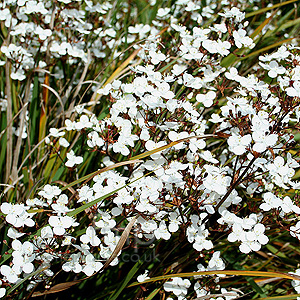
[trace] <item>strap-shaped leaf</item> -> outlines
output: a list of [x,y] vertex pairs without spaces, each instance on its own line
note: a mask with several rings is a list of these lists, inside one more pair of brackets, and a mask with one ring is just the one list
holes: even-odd
[[190,277],[202,275],[203,276],[210,275],[223,274],[227,275],[244,276],[251,276],[272,278],[276,277],[277,278],[281,278],[293,280],[300,280],[300,276],[294,275],[296,274],[291,274],[279,272],[256,271],[255,271],[233,270],[216,270],[212,271],[202,271],[196,272],[180,273],[155,277],[146,280],[140,283],[136,282],[128,286],[129,287],[137,286],[137,285],[149,283],[161,280],[165,280],[170,279],[174,277]]
[[218,137],[217,136],[212,134],[208,134],[208,135],[199,136],[201,135],[196,136],[193,136],[180,139],[176,141],[174,141],[164,146],[159,147],[155,149],[151,150],[130,158],[130,160],[135,160],[144,158],[161,151],[165,150],[182,142],[184,142],[189,141],[189,140],[194,138],[198,139],[202,139],[214,137]]
[[109,170],[115,169],[115,168],[126,165],[141,162],[140,160],[136,159],[134,160],[126,161],[117,163],[106,167],[91,173],[87,175],[80,178],[81,179],[76,180],[69,184],[63,187],[62,190],[63,191],[75,185],[84,181],[87,182],[97,175],[98,175]]
[[117,257],[119,253],[122,249],[127,239],[134,224],[135,223],[138,216],[136,216],[131,219],[131,220],[127,225],[124,230],[113,252],[103,266],[100,271],[101,271],[108,267],[111,262]]
[[287,5],[294,2],[296,2],[299,0],[290,0],[285,2],[279,3],[278,3],[270,7],[266,7],[250,13],[246,14],[245,18],[248,18],[259,14],[264,13],[270,10]]

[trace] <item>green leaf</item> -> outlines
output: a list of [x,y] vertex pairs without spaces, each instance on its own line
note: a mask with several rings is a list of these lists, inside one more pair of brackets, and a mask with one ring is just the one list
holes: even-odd
[[247,280],[253,289],[262,297],[267,297],[267,296],[263,291],[261,288],[261,287],[258,286],[253,279],[254,278],[247,278]]
[[277,296],[273,297],[259,298],[255,300],[288,300],[297,299],[297,297],[300,297],[300,294],[296,294],[294,295]]
[[268,46],[260,49],[256,51],[252,52],[245,56],[239,59],[239,60],[243,60],[247,59],[252,56],[254,56],[267,51],[273,48],[275,48],[279,46],[292,40],[293,40],[293,38],[289,38],[281,41]]
[[282,258],[287,258],[287,256],[283,253],[281,252],[276,248],[270,244],[267,244],[266,246],[269,251],[270,251],[275,255]]
[[[116,300],[121,293],[127,286],[130,281],[135,275],[141,266],[143,264],[149,253],[150,252],[152,252],[152,249],[149,249],[135,264],[132,268],[128,273],[119,287],[111,296],[109,299],[110,300]],[[141,282],[140,284],[142,284]]]
[[158,288],[154,290],[151,292],[151,294],[144,300],[151,300],[158,294],[161,289],[162,288]]
[[60,166],[54,175],[52,179],[52,181],[56,181],[60,179],[61,177],[61,176],[66,168],[63,164],[62,166]]
[[117,163],[113,165],[109,166],[106,167],[96,171],[84,176],[77,180],[76,180],[62,188],[62,192],[63,191],[75,185],[84,181],[86,182],[90,180],[95,176],[102,173],[116,168],[124,165],[137,163],[140,162],[139,160],[135,159],[134,160],[130,161],[132,160]]
[[43,267],[45,268],[39,269],[29,274],[24,278],[21,280],[11,288],[7,291],[7,295],[11,293],[27,280],[31,278],[31,277],[36,275],[42,272],[47,269],[49,268],[47,267]]
[[233,65],[233,64],[238,58],[237,56],[231,53],[232,54],[230,54],[222,59],[221,64],[222,67],[228,68],[228,67]]
[[285,5],[287,5],[294,2],[296,2],[299,0],[290,0],[285,2],[279,3],[278,3],[270,7],[266,7],[250,13],[246,14],[245,18],[248,18],[256,15],[261,14],[273,9],[284,6]]
[[221,274],[229,275],[244,276],[251,276],[273,278],[283,278],[293,280],[300,280],[300,276],[295,275],[286,273],[278,272],[254,271],[234,270],[233,270],[217,270],[213,271],[204,271],[196,272],[180,273],[155,277],[148,279],[141,283],[137,282],[134,283],[129,286],[130,287],[136,286],[142,284],[153,282],[161,280],[165,280],[169,279],[173,277],[192,277],[196,275],[204,275],[202,276]]
[[257,36],[270,21],[273,17],[273,15],[271,16],[262,22],[250,36],[252,39]]
[[104,109],[100,114],[98,118],[99,121],[103,119],[108,115],[110,110],[109,107],[108,107]]
[[103,196],[93,200],[93,201],[87,203],[74,210],[67,213],[68,216],[74,216],[87,209],[94,205],[95,205],[99,202],[104,200],[115,193],[129,185],[137,181],[151,173],[153,172],[150,172],[138,178],[123,186],[112,191],[113,192],[108,193]]
[[34,78],[33,82],[32,99],[30,103],[30,117],[31,125],[30,136],[30,140],[31,144],[34,144],[38,139],[38,125],[37,127],[39,116],[40,114],[38,105],[39,101],[39,82],[37,74]]
[[194,138],[199,139],[203,139],[208,138],[215,137],[215,135],[207,134],[209,135],[197,136],[193,136],[177,140],[178,141],[174,141],[164,146],[162,146],[152,150],[144,152],[144,153],[138,155],[131,158],[129,159],[131,160],[135,160],[147,157],[158,152],[165,150],[182,142],[184,142],[189,141],[189,140]]

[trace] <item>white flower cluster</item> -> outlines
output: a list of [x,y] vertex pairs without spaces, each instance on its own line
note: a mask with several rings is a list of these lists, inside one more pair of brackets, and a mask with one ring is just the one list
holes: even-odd
[[[237,244],[240,252],[247,253],[258,250],[269,242],[268,231],[273,219],[300,216],[299,197],[292,198],[286,195],[286,190],[297,190],[300,184],[292,179],[300,164],[288,149],[295,141],[293,129],[300,125],[300,62],[299,49],[289,46],[282,46],[271,55],[260,57],[256,73],[243,77],[237,67],[226,68],[220,62],[236,49],[255,47],[254,40],[248,35],[245,14],[237,8],[225,8],[221,15],[220,23],[208,27],[198,25],[213,14],[209,5],[199,13],[199,5],[192,1],[176,1],[174,16],[184,7],[199,24],[191,28],[181,25],[176,18],[171,18],[169,8],[160,8],[152,25],[137,24],[128,28],[127,44],[140,39],[146,39],[135,45],[140,63],[132,67],[129,75],[106,84],[97,90],[98,104],[110,100],[109,113],[103,119],[86,109],[86,103],[76,107],[73,116],[65,120],[64,129],[51,128],[46,143],[50,147],[58,147],[65,167],[71,172],[85,164],[90,153],[97,153],[107,171],[93,175],[80,186],[70,189],[58,187],[59,182],[45,185],[33,199],[27,199],[26,203],[2,203],[0,209],[10,229],[11,262],[0,267],[5,286],[19,282],[23,276],[39,270],[46,276],[52,276],[51,265],[59,262],[65,272],[83,273],[88,276],[102,270],[103,264],[114,252],[120,240],[120,233],[132,218],[137,217],[131,233],[137,238],[147,241],[152,239],[170,241],[182,233],[184,237],[199,254],[211,255],[207,269],[199,263],[198,270],[223,270],[225,265],[220,252],[212,250],[218,242],[214,240],[215,232],[225,233],[229,242]],[[71,65],[78,61],[87,63],[89,48],[95,58],[106,58],[105,49],[117,50],[125,38],[115,39],[121,24],[107,24],[106,13],[113,8],[111,3],[95,4],[85,1],[86,11],[73,9],[52,9],[42,1],[19,1],[15,3],[19,12],[13,16],[4,3],[1,9],[0,20],[4,20],[2,14],[11,19],[5,26],[12,28],[12,35],[19,36],[23,46],[11,44],[2,46],[1,51],[13,64],[12,80],[26,80],[26,71],[35,68],[42,69],[46,67],[43,63],[35,64],[36,52],[49,53],[58,59],[67,56]],[[186,299],[191,280],[175,277],[164,283],[164,290],[173,293],[180,299]],[[175,37],[171,49],[166,49],[157,35],[167,19],[169,23],[168,34]],[[292,236],[300,239],[300,224],[294,217],[287,225]],[[85,14],[100,14],[99,20],[107,27],[97,29],[86,19]],[[144,159],[116,170],[108,170],[114,163],[131,159],[135,157]],[[24,21],[31,13],[45,16],[41,25]],[[38,38],[39,50],[35,47],[23,48],[28,37]],[[194,288],[198,297],[209,294],[198,281]],[[122,250],[110,261],[110,266],[118,265]],[[28,232],[32,233],[35,226],[40,229],[33,238],[22,236]],[[51,14],[61,30],[51,28]],[[259,203],[249,209],[254,194]],[[149,276],[147,272],[138,279],[141,283]],[[71,39],[62,33],[64,27],[70,33]],[[225,90],[228,85],[235,92],[227,94]],[[67,5],[72,1],[59,1],[58,5]],[[75,134],[81,137],[81,144],[76,143]],[[4,288],[0,288],[0,296],[5,296]],[[267,76],[272,78],[272,82],[262,80]],[[176,57],[176,63],[172,63],[171,57]],[[32,278],[36,284],[39,278]]]

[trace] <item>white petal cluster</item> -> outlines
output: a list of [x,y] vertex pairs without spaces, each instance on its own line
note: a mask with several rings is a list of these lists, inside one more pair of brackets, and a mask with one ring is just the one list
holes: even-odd
[[[65,120],[51,123],[65,125],[61,128],[49,127],[49,135],[42,141],[48,161],[30,166],[30,183],[26,182],[28,168],[24,167],[15,195],[10,194],[0,207],[10,250],[8,262],[1,265],[0,298],[5,296],[7,286],[17,283],[32,272],[41,272],[32,276],[32,285],[53,276],[58,264],[63,271],[90,276],[102,270],[103,265],[119,247],[121,236],[129,222],[135,220],[127,240],[108,267],[115,266],[132,250],[142,260],[138,251],[171,244],[178,239],[204,263],[198,263],[198,272],[224,270],[227,263],[220,239],[227,240],[245,256],[259,250],[269,242],[268,234],[278,226],[289,231],[290,237],[300,239],[299,202],[299,159],[296,152],[290,150],[300,137],[294,136],[300,122],[300,55],[297,46],[285,45],[267,55],[261,56],[246,76],[239,55],[255,47],[256,32],[245,19],[244,4],[239,0],[233,8],[231,1],[206,1],[208,5],[196,1],[176,0],[170,7],[148,0],[149,8],[155,7],[156,17],[147,24],[129,24],[124,35],[124,25],[119,22],[120,13],[114,14],[115,5],[109,2],[60,0],[55,2],[55,9],[51,11],[52,3],[42,0],[9,0],[0,5],[0,19],[3,31],[10,30],[10,37],[2,44],[0,68],[9,66],[14,88],[21,86],[20,99],[28,92],[30,109],[23,108],[24,114],[13,128],[13,134],[28,141],[28,148],[32,143],[29,131],[36,98],[41,82],[45,82],[46,74],[51,77],[50,85],[42,84],[43,92],[48,88],[56,97]],[[109,54],[117,70],[105,82],[98,78],[86,80],[78,75],[83,65],[89,72],[93,66],[107,65]],[[173,293],[179,300],[194,297],[187,294],[192,282],[188,279],[174,277],[163,284],[164,292]],[[37,178],[28,199],[20,197],[26,184],[32,185],[32,169],[41,168],[42,173],[49,176],[42,182]],[[193,286],[197,297],[210,296],[204,277]],[[119,12],[131,18],[137,10],[124,2]],[[75,72],[68,88],[64,88],[66,68]],[[126,62],[126,70],[119,72],[126,55],[123,45],[134,52]],[[9,99],[0,99],[1,113],[8,112]],[[141,283],[149,278],[152,266],[136,279]],[[216,299],[233,299],[238,293],[228,295],[226,289],[221,289],[222,295]],[[187,13],[191,22],[186,26],[179,23]],[[215,11],[219,11],[219,24],[205,23],[215,19]],[[25,87],[24,82],[34,74],[34,84]],[[63,96],[51,86],[53,80],[63,92]],[[94,86],[82,94],[82,86],[88,83]],[[54,156],[63,162],[61,166],[51,162]],[[98,172],[83,178],[86,169]],[[300,291],[299,281],[293,281],[294,290]],[[51,116],[52,97],[46,111]],[[23,162],[36,155],[33,149]],[[74,95],[69,110],[63,110]],[[215,284],[223,276],[216,273]],[[237,60],[228,64],[232,57]],[[141,160],[132,162],[135,157]]]

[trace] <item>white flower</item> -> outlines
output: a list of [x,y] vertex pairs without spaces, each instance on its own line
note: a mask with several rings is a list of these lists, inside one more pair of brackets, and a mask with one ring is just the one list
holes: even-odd
[[[157,143],[153,142],[155,141],[149,140],[148,140],[145,145],[146,149],[149,151],[159,148],[167,144],[165,143],[167,142],[161,141]],[[153,159],[157,159],[161,157],[160,153],[161,151],[155,153],[150,155],[151,158]]]
[[241,155],[246,152],[246,147],[248,147],[251,142],[251,136],[250,134],[244,135],[246,136],[241,136],[233,133],[228,139],[229,150],[233,152],[233,153],[237,155]]
[[99,221],[95,222],[95,225],[100,228],[101,228],[101,234],[105,234],[110,231],[110,229],[115,227],[116,223],[116,222],[109,213],[103,212],[101,212],[101,217]]
[[74,226],[78,224],[73,222],[75,221],[70,217],[68,216],[50,216],[49,220],[49,224],[53,227],[53,230],[54,234],[59,235],[64,235],[65,231],[65,229],[69,228],[72,226]]
[[13,80],[17,80],[22,81],[26,79],[26,77],[24,73],[24,70],[22,69],[18,69],[17,71],[13,72],[11,72],[10,76]]
[[206,94],[199,94],[196,96],[196,100],[201,103],[206,107],[209,107],[213,105],[213,101],[216,97],[216,93],[214,91],[210,91]]
[[66,166],[71,168],[76,164],[81,164],[83,162],[83,158],[81,156],[77,156],[75,155],[73,150],[71,150],[68,154],[67,152],[67,158],[68,160],[65,164]]
[[225,194],[227,190],[227,188],[230,184],[231,179],[229,176],[225,176],[224,172],[220,169],[216,167],[208,165],[205,165],[204,168],[205,168],[208,175],[204,178],[203,183],[205,187],[208,191],[213,191],[221,195]]
[[2,203],[0,208],[1,208],[2,213],[8,215],[5,217],[10,217],[5,220],[9,222],[10,219],[16,218],[16,216],[23,214],[24,210],[25,210],[24,205],[18,204],[13,204],[5,202],[3,203]]
[[206,161],[213,163],[218,163],[218,160],[214,158],[211,152],[207,150],[205,151],[203,151],[200,155],[200,157]]
[[[6,289],[4,288],[2,288],[0,287],[0,298],[3,298],[4,297],[6,293]],[[2,281],[0,281],[0,286],[2,285]]]
[[153,220],[146,220],[141,218],[140,220],[140,218],[138,219],[141,225],[141,228],[144,233],[151,233],[155,230],[157,229],[157,223]]
[[166,57],[163,53],[159,52],[158,53],[154,51],[150,50],[149,53],[149,54],[151,58],[151,63],[155,65],[156,65],[162,61],[163,61],[167,58]]
[[68,198],[67,195],[63,194],[61,194],[58,198],[56,202],[57,203],[52,204],[51,206],[54,211],[60,215],[62,215],[66,213],[71,210],[67,207],[68,202]]
[[261,249],[261,244],[256,241],[250,241],[246,240],[244,241],[243,241],[239,247],[239,249],[242,253],[246,253],[246,254],[252,251],[257,251]]
[[281,199],[277,197],[273,194],[270,192],[268,192],[263,195],[264,204],[263,202],[260,206],[260,210],[261,209],[265,211],[269,211],[270,209],[277,208],[281,205],[282,201]]
[[86,264],[83,268],[82,270],[87,276],[91,276],[94,272],[98,272],[102,267],[103,265],[101,262],[97,262],[92,254],[88,254],[85,260]]
[[266,147],[274,146],[276,143],[278,139],[278,135],[276,134],[270,134],[268,135],[264,133],[266,132],[260,131],[256,131],[252,133],[252,137],[255,142],[254,147],[253,145],[253,150],[260,153],[265,151],[268,148]]
[[141,274],[137,277],[137,281],[141,283],[142,282],[143,282],[148,279],[150,279],[149,275],[148,277],[149,271],[150,270],[146,270],[143,274]]
[[235,43],[238,48],[242,48],[243,46],[247,47],[252,48],[255,46],[252,39],[246,35],[248,33],[243,29],[239,29],[238,31],[234,31],[233,34],[233,38],[234,36]]
[[75,126],[76,122],[74,121],[73,123],[71,120],[67,119],[65,120],[66,130],[68,131],[75,130],[76,128],[76,124]]
[[13,239],[17,239],[23,236],[24,235],[26,234],[24,233],[20,233],[15,229],[11,227],[8,229],[7,236]]
[[[293,280],[292,282],[292,286],[293,286],[297,293],[300,293],[300,281],[298,280]],[[294,274],[300,276],[300,269],[296,269],[294,273],[291,274]],[[298,300],[299,297],[297,297],[297,300]]]
[[97,91],[98,94],[103,95],[108,95],[112,89],[112,85],[109,83],[107,84]]
[[26,212],[27,207],[24,206],[24,204],[13,204],[5,202],[3,203],[2,203],[0,208],[3,214],[7,214],[5,218],[7,222],[18,228],[23,226],[25,225],[29,227],[31,227],[35,225],[34,221],[30,218],[35,214],[33,213],[30,214]]
[[272,61],[268,64],[259,63],[264,69],[269,70],[268,75],[268,76],[272,78],[276,78],[279,74],[283,74],[287,71],[286,70],[283,66],[279,66],[277,62],[278,61]]
[[187,279],[183,279],[179,277],[174,277],[169,281],[164,283],[164,287],[165,291],[169,292],[173,292],[176,296],[184,296],[187,294],[188,288],[189,288],[191,284],[189,280]]
[[159,8],[157,12],[157,15],[155,15],[159,18],[163,18],[167,16],[170,11],[170,8],[166,7],[167,8]]
[[214,252],[212,257],[209,262],[208,267],[211,270],[221,270],[225,269],[225,265],[224,261],[220,258],[220,251],[215,251],[217,252]]
[[294,81],[293,86],[294,87],[290,87],[286,88],[286,92],[288,96],[295,97],[299,97],[300,99],[300,81]]
[[85,234],[80,237],[80,241],[83,243],[87,244],[89,243],[93,246],[99,246],[100,242],[100,240],[97,236],[95,230],[92,226],[89,226],[86,231],[86,234]]
[[300,221],[298,221],[295,226],[291,226],[290,229],[290,233],[292,237],[295,237],[299,239],[300,241]]
[[44,29],[39,26],[38,25],[35,31],[36,34],[39,35],[39,39],[44,40],[46,39],[52,35],[52,31],[49,29]]
[[245,236],[246,232],[245,232],[240,224],[234,223],[232,227],[232,231],[228,236],[228,241],[230,242],[241,241],[245,241]]
[[182,222],[180,218],[176,212],[171,212],[169,216],[170,222],[169,226],[169,230],[170,232],[174,232],[178,231],[179,227],[179,226]]
[[[178,133],[174,131],[170,131],[168,134],[168,136],[171,141],[175,141],[186,138],[189,136],[188,132],[184,131],[183,131],[179,133]],[[179,143],[175,145],[174,144],[174,149],[179,150],[185,148],[184,142],[180,142],[182,143]]]
[[65,132],[57,130],[59,129],[54,128],[50,128],[50,136],[56,137],[60,137],[64,135],[65,133]]
[[200,228],[200,229],[196,235],[195,234],[195,239],[193,244],[193,248],[200,252],[201,251],[204,249],[208,250],[213,248],[213,244],[212,241],[208,240],[207,239],[208,235],[208,231],[207,229],[203,229],[204,225],[203,224]]
[[120,153],[125,156],[128,156],[130,153],[130,151],[125,144],[126,143],[124,143],[117,141],[117,142],[113,144],[113,151],[116,153]]
[[92,122],[90,122],[89,117],[85,115],[83,115],[79,118],[81,119],[76,123],[75,122],[75,127],[78,131],[79,130],[86,128],[89,128],[93,126]]
[[20,241],[16,240],[15,239],[12,243],[12,247],[15,251],[14,250],[12,254],[13,258],[13,263],[15,266],[19,266],[25,273],[31,273],[34,269],[32,262],[35,258],[34,249],[33,244],[28,241],[26,241],[22,244]]
[[226,18],[235,18],[235,21],[238,23],[242,21],[245,17],[245,13],[240,11],[237,7],[234,7],[230,9],[230,10],[226,8],[224,11],[224,13],[219,13],[219,15],[224,16]]
[[11,283],[16,283],[19,278],[18,274],[19,275],[21,274],[21,270],[20,266],[12,265],[14,266],[10,267],[6,265],[2,265],[0,269],[1,274]]
[[265,230],[265,226],[263,224],[257,223],[252,230],[246,233],[246,237],[248,241],[255,241],[259,242],[259,243],[264,245],[268,243],[269,239],[268,238],[264,233]]
[[65,138],[61,137],[60,136],[59,141],[60,146],[64,147],[68,147],[70,144]]
[[79,199],[78,201],[79,203],[85,201],[91,202],[94,198],[94,193],[93,189],[86,185],[83,186],[77,190],[78,192]]
[[189,144],[189,149],[190,149],[192,153],[196,153],[199,149],[204,149],[206,147],[206,143],[204,139],[200,139],[194,138],[192,139],[190,139]]
[[47,200],[51,200],[55,197],[61,194],[61,189],[59,187],[47,184],[42,188],[44,189],[37,194],[39,195],[47,199]]
[[172,71],[171,71],[174,76],[177,76],[183,73],[187,68],[187,66],[185,65],[175,64],[172,69]]
[[171,236],[171,234],[169,232],[165,223],[165,221],[161,221],[159,226],[154,232],[155,237],[158,239],[162,238],[166,240],[169,240]]
[[220,55],[225,56],[226,56],[230,53],[229,48],[230,50],[231,46],[230,42],[226,41],[224,41],[218,40],[217,43],[217,51]]
[[78,273],[82,271],[82,267],[79,262],[79,261],[81,257],[81,253],[79,252],[80,253],[75,253],[70,256],[69,261],[62,265],[62,269],[66,272],[68,272],[72,271],[76,273]]
[[114,198],[113,202],[117,204],[117,205],[128,204],[133,203],[131,202],[135,199],[134,198],[126,189],[122,189],[116,194],[118,194],[117,197]]
[[217,114],[213,113],[211,116],[211,118],[209,120],[210,122],[215,123],[221,123],[224,119],[225,118],[221,118],[219,114]]
[[225,73],[225,77],[230,80],[232,80],[239,81],[240,75],[239,77],[238,72],[236,68],[234,67],[232,67],[228,70],[230,71]]
[[87,145],[92,148],[97,147],[102,147],[104,145],[104,141],[103,140],[96,131],[94,131],[88,134],[88,138]]
[[217,47],[218,43],[217,42],[213,40],[208,39],[203,41],[202,45],[208,52],[213,53],[211,54],[217,53]]

